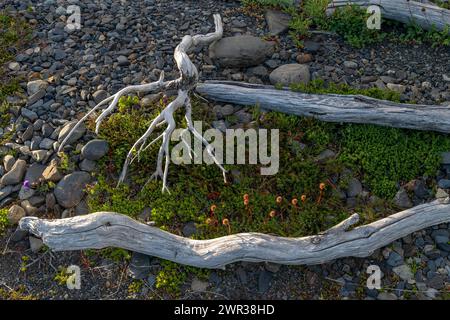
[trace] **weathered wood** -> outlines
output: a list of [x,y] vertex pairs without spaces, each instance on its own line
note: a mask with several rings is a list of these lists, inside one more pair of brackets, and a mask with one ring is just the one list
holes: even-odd
[[378,5],[381,9],[381,13],[383,18],[394,20],[407,24],[414,23],[427,30],[431,29],[433,26],[438,30],[443,30],[446,26],[450,25],[450,10],[442,8],[427,1],[423,2],[404,0],[332,0],[328,7],[327,11],[328,15],[338,8],[344,7],[350,4],[360,6],[365,8],[371,5]]
[[344,257],[364,257],[370,255],[373,251],[413,232],[425,228],[450,221],[450,207],[448,198],[442,201],[437,200],[431,203],[421,205],[395,214],[370,224],[357,227],[350,231],[346,231],[359,220],[356,213],[335,227],[319,235],[296,238],[279,237],[260,233],[242,233],[209,240],[193,240],[172,234],[155,227],[148,226],[121,214],[109,212],[101,212],[64,219],[46,220],[33,217],[23,217],[19,223],[20,228],[40,237],[49,248],[56,251],[68,250],[99,249],[107,247],[118,247],[192,266],[204,268],[220,268],[228,264],[239,261],[260,262],[264,261],[282,264],[318,264]]
[[208,99],[235,104],[250,106],[258,105],[264,109],[302,116],[314,117],[327,122],[360,123],[373,124],[392,127],[435,131],[445,133],[450,133],[450,107],[442,105],[423,105],[403,104],[371,98],[359,95],[313,94],[294,92],[288,89],[276,89],[272,86],[257,85],[239,82],[225,81],[208,81],[197,85],[196,91],[204,97]]

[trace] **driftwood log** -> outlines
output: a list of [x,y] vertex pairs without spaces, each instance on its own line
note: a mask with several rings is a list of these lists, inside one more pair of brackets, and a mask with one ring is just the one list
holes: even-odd
[[294,92],[288,89],[276,89],[272,86],[258,85],[240,82],[224,81],[208,81],[197,85],[196,91],[207,99],[248,106],[253,106],[257,105],[264,109],[301,116],[314,117],[323,121],[343,123],[362,123],[401,128],[424,130],[428,130],[445,133],[450,133],[450,107],[442,105],[424,105],[402,104],[381,100],[359,95],[315,94],[309,94],[298,92]]
[[101,212],[69,218],[53,220],[46,220],[33,217],[25,217],[20,220],[19,227],[41,238],[50,249],[57,251],[70,250],[99,249],[107,247],[118,247],[169,260],[182,264],[204,268],[221,268],[228,264],[239,261],[266,262],[295,265],[324,263],[341,257],[366,257],[377,249],[418,230],[450,221],[450,207],[448,198],[417,206],[395,214],[375,222],[348,230],[360,220],[356,213],[334,227],[319,235],[296,238],[289,238],[257,233],[241,233],[209,240],[195,240],[178,236],[138,222],[124,215],[110,212]]
[[327,12],[330,15],[334,10],[350,5],[357,5],[365,8],[372,5],[378,5],[381,9],[382,18],[398,21],[407,24],[414,23],[429,31],[433,26],[438,30],[443,30],[445,27],[450,25],[450,10],[442,8],[428,1],[418,2],[420,1],[398,0],[332,0],[328,7]]

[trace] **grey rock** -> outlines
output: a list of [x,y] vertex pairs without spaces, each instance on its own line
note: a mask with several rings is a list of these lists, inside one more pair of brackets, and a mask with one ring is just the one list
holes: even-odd
[[137,252],[133,252],[132,255],[131,261],[128,267],[128,273],[132,278],[140,280],[143,279],[147,278],[147,277],[150,273],[151,262],[151,258],[148,256]]
[[194,278],[191,284],[191,290],[194,292],[202,292],[206,291],[209,285],[209,283],[204,281],[199,280],[198,278]]
[[[71,144],[77,141],[78,140],[85,134],[86,130],[84,123],[81,123],[77,128],[72,135],[68,140],[66,143]],[[60,143],[64,140],[67,135],[75,126],[77,122],[76,120],[70,122],[65,125],[64,126],[59,133],[58,138],[58,142]]]
[[55,196],[57,201],[62,207],[67,208],[71,208],[77,205],[81,200],[84,194],[84,189],[86,185],[90,182],[90,174],[85,172],[80,171],[76,171],[66,176],[60,181],[58,183],[54,191]]
[[33,111],[26,108],[21,108],[21,115],[27,118],[31,121],[35,121],[38,117],[37,113]]
[[358,179],[354,178],[351,178],[348,185],[347,192],[347,196],[350,197],[355,197],[359,195],[363,192],[362,184],[361,183]]
[[104,90],[98,90],[93,94],[93,98],[96,104],[100,103],[102,101],[108,97],[108,93]]
[[387,292],[382,292],[378,294],[377,299],[380,300],[397,300],[397,296],[393,293]]
[[4,199],[13,192],[13,187],[10,185],[9,185],[5,187],[0,189],[0,201]]
[[29,96],[30,96],[36,93],[41,90],[46,90],[49,84],[46,81],[42,80],[35,80],[27,83],[27,92]]
[[403,208],[410,208],[414,205],[413,204],[408,195],[405,189],[401,188],[396,194],[394,198],[394,202],[398,207]]
[[289,27],[289,24],[291,20],[291,16],[288,14],[279,11],[273,10],[267,10],[265,16],[269,31],[271,35],[278,35],[287,31]]
[[31,139],[33,135],[34,131],[34,129],[33,125],[29,125],[22,135],[21,137],[22,141],[26,141]]
[[126,57],[122,55],[117,57],[117,61],[119,66],[128,66],[130,63],[127,57]]
[[89,207],[86,201],[84,200],[82,200],[75,208],[75,215],[84,215],[89,213]]
[[220,120],[216,121],[213,121],[212,123],[212,127],[218,130],[219,130],[224,133],[226,132],[227,126],[225,122],[226,121]]
[[242,67],[255,66],[261,64],[267,57],[272,55],[274,51],[274,44],[263,40],[257,37],[246,35],[242,35],[240,36],[226,37],[212,44],[209,49],[209,57],[214,60],[223,67]]
[[80,162],[79,166],[82,171],[91,172],[95,171],[96,169],[96,162],[91,160],[85,159]]
[[98,160],[101,158],[108,152],[109,148],[108,142],[104,140],[96,139],[90,141],[81,149],[81,153],[85,159],[91,160],[96,161],[94,160]]
[[28,216],[34,216],[38,210],[38,209],[31,204],[29,200],[22,200],[20,204],[21,206],[25,211]]
[[11,170],[15,162],[15,160],[13,156],[8,154],[4,156],[3,160],[4,168],[7,172]]
[[45,204],[47,208],[47,210],[53,210],[56,204],[56,199],[53,193],[51,192],[46,194]]
[[8,211],[8,215],[7,216],[8,220],[11,225],[14,225],[18,223],[20,219],[26,216],[26,214],[25,210],[21,207],[17,205],[12,205]]
[[263,270],[259,273],[258,282],[258,292],[262,294],[264,293],[270,288],[272,279],[273,279],[273,273],[265,270]]
[[44,245],[42,240],[39,238],[35,238],[37,237],[30,236],[29,238],[30,248],[34,254],[35,253],[36,253],[40,251],[40,250],[43,246]]
[[322,162],[323,162],[330,159],[334,158],[336,155],[337,154],[333,151],[329,149],[326,149],[320,153],[315,159],[315,161]]
[[401,265],[396,267],[395,267],[392,269],[394,273],[398,275],[401,279],[410,283],[412,279],[413,281],[414,275],[411,271],[410,267],[408,265],[404,264]]
[[39,145],[39,148],[47,150],[50,150],[52,148],[53,144],[55,141],[51,139],[47,138],[44,138]]
[[393,251],[389,254],[389,257],[386,262],[386,263],[392,267],[396,267],[402,265],[403,263],[403,259],[397,252]]
[[356,62],[352,61],[344,61],[343,66],[344,64],[344,67],[351,69],[355,69],[359,66],[358,65]]
[[270,82],[275,85],[276,84],[281,84],[287,86],[293,83],[300,83],[305,84],[309,83],[310,79],[310,71],[308,66],[303,64],[299,64],[293,63],[295,64],[289,64],[283,65],[274,70],[269,76]]
[[35,184],[36,183],[42,178],[43,178],[43,173],[46,167],[47,166],[36,163],[34,163],[30,165],[26,172],[24,180],[28,180],[31,185]]
[[450,164],[450,152],[443,152],[441,155],[441,164],[446,165]]
[[197,228],[195,222],[192,222],[192,221],[185,224],[182,230],[182,233],[185,237],[189,237],[193,235],[197,232]]
[[21,200],[25,200],[30,198],[35,194],[36,190],[31,188],[29,188],[22,186],[19,192],[19,199]]
[[450,179],[442,179],[438,181],[438,186],[443,189],[450,189]]
[[49,153],[48,155],[47,150],[35,150],[31,152],[32,154],[32,158],[37,162],[44,162],[48,159]]
[[401,94],[403,94],[405,92],[406,88],[404,85],[391,83],[387,83],[387,85],[386,85],[388,89],[395,91]]
[[27,164],[26,161],[19,159],[14,164],[10,171],[7,172],[0,180],[0,185],[5,185],[3,186],[17,184],[21,182],[24,176],[26,169]]

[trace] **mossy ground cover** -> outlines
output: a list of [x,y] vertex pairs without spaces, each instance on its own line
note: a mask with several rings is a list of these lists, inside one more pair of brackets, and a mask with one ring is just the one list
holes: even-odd
[[[137,219],[144,210],[151,210],[149,219],[162,229],[180,235],[186,222],[195,221],[198,231],[192,238],[207,239],[242,232],[258,232],[292,237],[309,235],[323,231],[341,221],[354,212],[361,213],[361,223],[367,223],[389,215],[399,210],[391,201],[400,185],[410,180],[424,176],[433,177],[439,167],[441,152],[450,150],[450,139],[445,135],[434,133],[382,127],[371,125],[325,123],[311,118],[305,118],[273,112],[261,113],[257,107],[253,107],[254,127],[265,128],[278,128],[280,132],[280,168],[278,174],[271,176],[261,176],[258,165],[224,165],[228,171],[229,182],[224,184],[220,170],[215,165],[170,165],[168,181],[171,194],[161,193],[161,181],[148,181],[155,168],[158,145],[153,146],[144,153],[139,162],[132,163],[127,182],[116,188],[117,179],[127,152],[136,139],[146,130],[151,120],[169,101],[161,100],[149,108],[140,108],[138,99],[129,97],[121,100],[118,112],[109,117],[100,130],[100,137],[110,142],[110,152],[102,161],[97,172],[98,183],[89,188],[88,203],[91,211],[115,211]],[[156,279],[156,287],[172,295],[178,294],[180,284],[184,282],[189,274],[206,277],[206,270],[180,266],[164,260]],[[307,85],[293,85],[290,89],[313,93],[360,94],[398,102],[398,93],[376,89],[355,89],[345,85],[327,84],[319,79]],[[367,196],[358,198],[355,206],[348,207],[337,190],[345,190],[350,177],[357,177],[371,193],[379,198],[375,201]],[[204,121],[204,126],[212,121],[211,106],[195,99],[193,105],[195,118]],[[325,149],[335,150],[337,156],[324,162],[317,160],[317,156]],[[177,123],[184,125],[181,112],[177,116]],[[116,256],[113,249],[107,256]],[[433,179],[428,179],[429,185],[433,187]],[[88,125],[93,130],[94,122]],[[228,221],[228,225],[223,224],[224,219]]]
[[[0,11],[0,128],[3,128],[10,124],[11,116],[9,110],[10,106],[6,99],[7,96],[20,93],[21,89],[19,85],[19,79],[9,76],[7,72],[5,72],[7,62],[12,60],[15,54],[24,47],[26,43],[30,40],[30,28],[25,19],[11,14],[6,11]],[[4,134],[2,138],[0,135],[0,144],[9,139],[13,132],[9,132],[9,134]]]
[[[90,188],[89,204],[92,211],[115,211],[137,218],[146,208],[151,211],[150,219],[163,229],[179,234],[186,221],[197,222],[198,232],[194,237],[202,239],[211,238],[239,232],[261,232],[287,236],[302,236],[320,232],[342,220],[354,211],[373,213],[373,204],[361,199],[357,208],[349,209],[339,197],[338,189],[346,189],[345,171],[351,170],[353,176],[359,178],[371,193],[383,199],[382,208],[377,209],[378,215],[362,219],[367,222],[395,211],[390,201],[401,184],[422,176],[433,177],[439,167],[441,152],[450,150],[450,140],[447,136],[435,133],[353,124],[340,125],[272,112],[260,114],[255,107],[255,126],[262,128],[278,128],[280,132],[280,168],[278,174],[271,176],[260,176],[260,165],[227,165],[229,182],[224,184],[220,170],[215,165],[179,165],[171,164],[168,178],[171,194],[161,192],[161,181],[147,181],[155,168],[158,145],[154,145],[142,155],[140,161],[132,164],[128,182],[116,188],[117,178],[126,154],[134,141],[146,130],[152,117],[165,105],[163,101],[145,111],[137,105],[135,100],[122,100],[119,111],[110,117],[99,132],[110,144],[110,154],[101,164],[98,176],[98,183]],[[292,86],[294,90],[323,93],[362,94],[396,101],[399,96],[393,92],[376,89],[357,90],[344,86],[315,81],[307,86]],[[198,101],[194,105],[194,113],[208,124],[210,106]],[[336,151],[337,156],[324,162],[315,159],[326,148]],[[229,225],[223,225],[223,219],[228,219]],[[178,120],[182,124],[181,113]]]

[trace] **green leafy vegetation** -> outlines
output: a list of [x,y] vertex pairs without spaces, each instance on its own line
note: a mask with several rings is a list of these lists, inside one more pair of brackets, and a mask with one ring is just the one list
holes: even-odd
[[0,235],[2,235],[6,230],[9,225],[8,214],[8,209],[4,208],[2,209],[0,209]]
[[[450,25],[440,31],[435,28],[426,31],[416,24],[405,25],[398,22],[382,19],[382,30],[372,30],[367,28],[367,20],[370,15],[365,8],[354,5],[349,5],[335,10],[331,15],[327,16],[326,11],[329,0],[305,0],[299,8],[295,7],[284,1],[272,1],[252,0],[250,1],[244,1],[244,5],[255,7],[277,7],[290,14],[292,17],[290,24],[290,35],[298,47],[303,46],[303,40],[310,35],[310,29],[314,28],[321,30],[334,32],[341,36],[349,44],[354,47],[359,48],[379,43],[385,39],[397,42],[408,43],[430,43],[433,47],[440,46],[450,46]],[[448,4],[438,0],[437,4],[445,8],[449,5]]]

